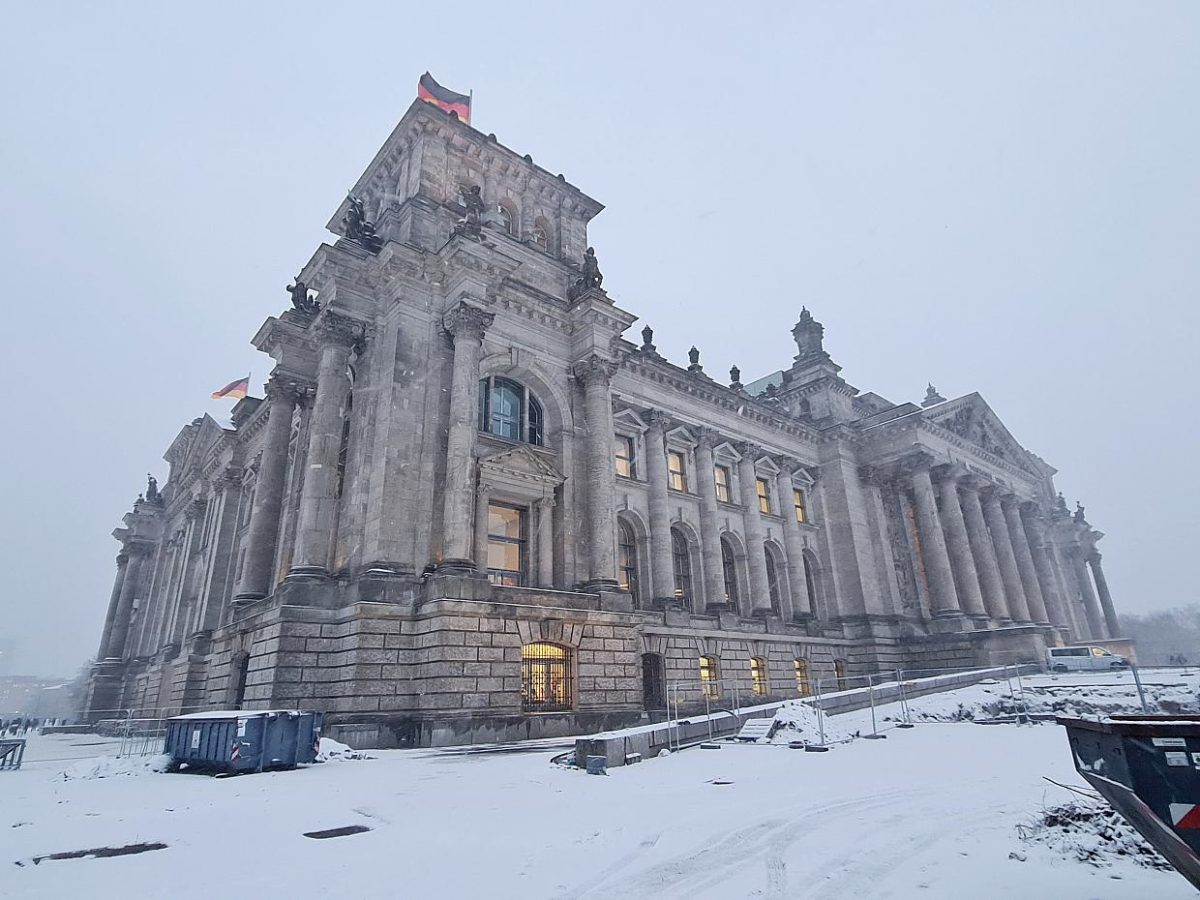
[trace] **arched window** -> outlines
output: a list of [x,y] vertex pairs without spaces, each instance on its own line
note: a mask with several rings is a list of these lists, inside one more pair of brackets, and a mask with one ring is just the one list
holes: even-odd
[[671,532],[673,569],[676,599],[688,601],[691,597],[691,562],[687,539],[679,529],[673,528]]
[[798,658],[794,661],[797,690],[800,697],[809,696],[811,693],[811,682],[810,667],[808,659]]
[[736,563],[732,547],[726,538],[722,537],[720,542],[721,548],[722,567],[726,601],[735,607],[738,603],[738,591]]
[[544,419],[542,406],[525,386],[513,380],[497,376],[490,376],[479,381],[479,429],[505,439],[525,442],[541,446],[544,440]]
[[639,602],[639,585],[636,536],[630,523],[618,518],[618,580],[621,590],[631,594],[635,603]]
[[818,606],[817,579],[816,563],[811,551],[806,550],[803,552],[804,572],[805,582],[813,614],[816,615],[820,607]]
[[521,688],[521,703],[523,712],[551,712],[571,709],[572,691],[572,679],[569,649],[558,645],[544,642],[537,642],[521,646],[522,669]]
[[753,693],[758,696],[766,696],[769,691],[769,681],[766,660],[761,657],[751,657],[750,662],[752,686]]
[[502,202],[497,205],[497,214],[500,222],[505,231],[511,235],[515,235],[516,232],[513,212],[506,203]]
[[643,694],[644,708],[648,710],[662,709],[666,706],[664,676],[664,666],[662,657],[658,654],[652,653],[642,654]]
[[834,669],[837,685],[839,691],[844,691],[848,689],[847,666],[846,660],[838,658],[834,660]]
[[702,655],[699,660],[700,678],[703,695],[710,700],[716,700],[720,698],[719,667],[717,658],[710,655]]
[[533,243],[543,251],[549,251],[549,229],[547,224],[544,219],[538,217],[535,221],[531,234],[531,239]]
[[781,590],[779,576],[779,568],[774,551],[770,546],[764,548],[770,603],[772,610],[777,614],[781,614]]

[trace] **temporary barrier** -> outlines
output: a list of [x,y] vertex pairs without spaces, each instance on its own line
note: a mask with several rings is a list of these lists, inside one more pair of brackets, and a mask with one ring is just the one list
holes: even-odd
[[191,768],[240,772],[261,771],[272,768],[291,768],[302,763],[312,763],[316,758],[323,719],[322,712],[294,710],[274,710],[266,711],[232,710],[189,714],[168,719],[163,753],[171,756],[173,768],[185,765]]

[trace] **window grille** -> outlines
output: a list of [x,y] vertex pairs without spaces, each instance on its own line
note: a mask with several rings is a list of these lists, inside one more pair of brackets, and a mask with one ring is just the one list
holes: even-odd
[[716,700],[720,698],[719,667],[716,657],[704,655],[700,657],[699,661],[701,685],[704,696],[711,700]]
[[768,695],[769,685],[766,662],[762,657],[752,657],[750,661],[752,688],[753,693],[758,696],[764,696]]
[[838,690],[843,691],[848,689],[847,668],[847,662],[843,659],[834,659],[834,667]]
[[811,679],[809,662],[806,659],[798,658],[794,661],[798,695],[802,697],[811,695]]
[[521,650],[522,666],[521,698],[522,710],[526,712],[549,712],[571,710],[573,690],[570,654],[566,648],[550,643],[538,642],[524,645]]

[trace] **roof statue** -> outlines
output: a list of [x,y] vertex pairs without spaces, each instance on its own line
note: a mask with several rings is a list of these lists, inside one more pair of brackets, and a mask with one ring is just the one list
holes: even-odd
[[1085,517],[1085,508],[1078,500],[1076,503],[1076,509],[1073,515],[1074,521],[1079,524],[1087,524]]
[[160,504],[164,501],[159,490],[157,480],[152,474],[147,474],[147,487],[145,493],[145,500],[150,503]]
[[371,253],[377,253],[382,247],[382,241],[376,233],[374,225],[366,219],[362,200],[348,193],[349,206],[343,221],[346,237],[350,240],[360,244]]
[[643,342],[640,349],[644,352],[652,353],[656,352],[656,348],[653,342],[654,331],[648,324],[641,331]]
[[689,362],[688,371],[694,374],[702,374],[703,370],[699,362],[700,352],[695,346],[692,346],[688,353]]
[[311,296],[306,283],[297,276],[292,284],[286,289],[290,296],[294,308],[303,313],[316,313],[319,309],[319,305]]
[[800,318],[792,330],[799,352],[795,358],[797,362],[810,357],[824,355],[823,344],[824,326],[816,321],[806,307],[802,307]]
[[945,402],[945,398],[940,395],[935,387],[930,383],[928,383],[926,396],[921,403],[922,408],[926,408],[940,403]]
[[602,288],[603,276],[599,269],[594,249],[588,246],[582,261],[582,274],[568,291],[568,299],[573,300],[589,290]]
[[485,204],[481,194],[481,188],[477,185],[472,185],[468,187],[460,187],[459,202],[464,209],[464,215],[456,222],[452,235],[460,235],[476,238],[480,238],[485,212]]
[[730,387],[735,390],[740,390],[743,386],[740,380],[741,371],[738,366],[735,365],[730,368],[729,377],[730,375]]

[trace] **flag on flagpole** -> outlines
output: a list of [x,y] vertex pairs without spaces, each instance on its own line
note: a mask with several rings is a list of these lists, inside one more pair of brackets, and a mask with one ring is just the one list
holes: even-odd
[[472,95],[464,95],[444,88],[434,80],[430,73],[426,72],[419,78],[417,98],[434,105],[446,112],[454,112],[461,121],[470,124]]
[[211,399],[221,399],[228,398],[238,400],[245,398],[248,394],[250,376],[248,375],[232,382],[217,391],[212,393]]

